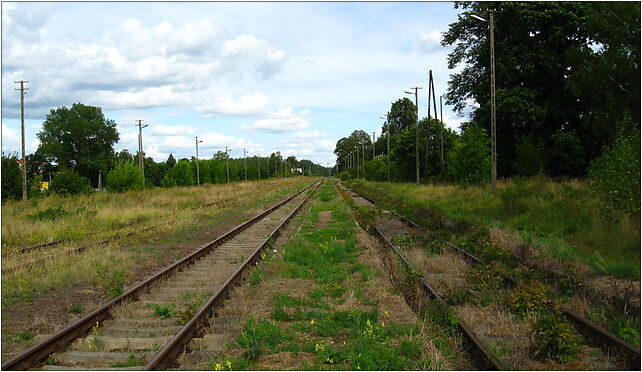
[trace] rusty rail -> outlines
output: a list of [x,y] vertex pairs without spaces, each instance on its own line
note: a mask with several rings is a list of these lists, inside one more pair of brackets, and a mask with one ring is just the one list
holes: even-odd
[[2,370],[23,370],[31,367],[74,339],[82,335],[98,323],[112,317],[110,310],[115,306],[126,301],[135,301],[150,288],[152,284],[171,276],[181,269],[191,264],[204,255],[258,221],[268,214],[277,209],[307,190],[314,186],[318,182],[314,182],[300,191],[276,204],[249,220],[240,224],[223,235],[212,241],[203,245],[196,251],[163,269],[126,292],[61,330],[23,351],[1,365]]
[[270,240],[278,235],[282,227],[287,224],[314,192],[317,190],[321,183],[318,183],[308,195],[297,206],[269,235],[242,264],[207,301],[192,318],[145,366],[142,370],[150,370],[161,369],[167,366],[170,360],[174,358],[189,342],[200,330],[205,323],[222,304],[233,285],[241,281],[243,272],[250,267],[260,259],[261,251],[268,245]]
[[[640,351],[598,325],[594,324],[580,315],[569,309],[560,306],[563,314],[574,326],[578,332],[585,336],[587,340],[594,344],[606,349],[614,349],[622,355],[627,367],[633,370],[640,370],[641,364]],[[458,246],[449,242],[445,242],[451,249],[462,256],[466,259],[476,264],[485,264],[485,262]],[[409,225],[423,230],[418,224],[392,210],[388,210]],[[515,278],[502,272],[504,279],[516,287],[519,283]],[[375,200],[367,196],[357,193],[360,196],[374,204],[376,204]]]

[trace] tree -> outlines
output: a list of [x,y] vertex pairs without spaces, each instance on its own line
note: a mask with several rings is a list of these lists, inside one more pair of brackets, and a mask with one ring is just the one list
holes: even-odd
[[106,118],[99,107],[91,106],[75,103],[71,108],[61,107],[51,110],[43,124],[43,129],[37,134],[40,144],[36,153],[43,156],[49,161],[55,162],[60,168],[73,170],[82,176],[90,179],[93,185],[97,185],[98,173],[102,170],[104,175],[110,167],[114,157],[113,144],[120,139],[114,121]]
[[[449,57],[449,69],[464,64],[460,72],[451,75],[446,99],[461,114],[471,99],[480,105],[474,109],[469,125],[490,129],[489,54],[488,24],[469,17],[467,11],[484,16],[486,9],[497,9],[495,35],[496,65],[498,173],[506,175],[522,172],[514,166],[522,165],[531,159],[517,159],[522,155],[531,155],[526,152],[516,150],[523,137],[539,146],[543,153],[556,152],[561,156],[546,157],[543,168],[550,174],[567,175],[584,175],[589,161],[599,155],[599,149],[613,142],[617,128],[611,123],[625,123],[624,117],[638,129],[640,120],[640,53],[640,3],[556,2],[457,2],[454,6],[465,11],[443,36],[442,44],[455,46]],[[576,157],[566,156],[577,152],[584,163],[578,163]]]
[[22,174],[18,160],[16,155],[10,156],[6,156],[2,153],[1,171],[2,191],[2,201],[9,199],[19,200],[22,196]]
[[402,98],[393,103],[388,115],[388,125],[384,125],[384,132],[388,133],[388,127],[390,128],[390,134],[396,134],[405,129],[414,127],[417,119],[417,109],[414,103],[406,97]]
[[64,196],[76,195],[82,193],[90,193],[92,190],[88,180],[72,170],[66,170],[57,174],[53,179],[49,189],[52,192]]
[[168,158],[165,163],[166,167],[168,170],[172,168],[173,168],[176,163],[176,161],[171,152]]
[[142,174],[138,165],[132,160],[125,160],[123,161],[118,161],[114,169],[109,172],[106,177],[106,187],[108,191],[117,192],[123,192],[129,190],[138,190],[142,188]]
[[187,160],[180,160],[173,168],[169,170],[160,183],[163,187],[180,186],[191,186],[197,184],[191,168],[190,162]]
[[490,166],[490,157],[489,140],[484,129],[477,127],[471,127],[466,130],[455,144],[448,157],[448,173],[457,181],[466,184],[470,184],[479,183],[489,178]]

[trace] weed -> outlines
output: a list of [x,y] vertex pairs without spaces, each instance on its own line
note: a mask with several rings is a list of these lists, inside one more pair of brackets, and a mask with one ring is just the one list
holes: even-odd
[[508,294],[507,300],[510,311],[518,315],[523,316],[529,313],[540,313],[555,310],[552,302],[548,299],[545,286],[541,283],[537,281],[530,281],[519,285],[520,286]]
[[172,303],[161,305],[151,303],[147,305],[154,311],[149,315],[159,318],[163,319],[172,317],[176,313],[175,309],[176,305]]
[[122,258],[116,258],[112,260],[108,259],[104,261],[94,261],[92,265],[97,275],[99,284],[110,298],[115,298],[123,293],[125,281],[126,281],[124,269],[120,268],[124,263]]
[[83,305],[79,303],[75,303],[71,305],[68,311],[71,313],[75,314],[79,314],[82,313],[83,309]]
[[18,332],[13,334],[13,339],[15,343],[20,344],[24,344],[26,345],[31,344],[32,339],[35,337],[35,333],[28,331],[24,331],[26,332]]
[[249,277],[249,281],[248,279],[250,285],[256,285],[260,284],[263,279],[264,274],[265,276],[264,270],[260,267],[255,267],[250,273]]
[[414,360],[418,360],[421,356],[423,352],[422,345],[418,342],[414,341],[402,340],[398,347],[398,353],[406,358]]
[[579,276],[577,266],[573,261],[566,261],[564,264],[564,272],[558,281],[558,286],[563,294],[570,295],[574,294],[578,288],[580,284]]
[[277,326],[274,322],[265,320],[255,321],[251,315],[243,327],[243,331],[236,337],[236,343],[242,348],[247,349],[244,355],[244,357],[251,361],[257,360],[263,352],[263,348],[274,349],[274,347],[286,341],[292,340],[292,335],[283,332],[281,328]]
[[537,357],[547,357],[560,362],[567,362],[571,360],[579,350],[580,345],[580,341],[572,326],[566,322],[557,314],[543,314],[532,326],[531,331],[534,339],[533,344],[535,349],[534,354]]
[[125,361],[119,362],[112,365],[111,364],[111,368],[121,368],[132,367],[141,366],[145,365],[145,361],[143,358],[139,358],[134,355],[129,355]]
[[47,220],[52,221],[70,214],[71,213],[65,210],[60,207],[50,207],[40,211],[28,215],[28,218],[33,221],[45,221]]
[[488,233],[485,231],[478,231],[465,235],[463,238],[459,240],[459,245],[465,250],[483,260],[487,262],[495,261],[508,262],[511,256],[510,253],[497,245],[492,243],[488,237]]

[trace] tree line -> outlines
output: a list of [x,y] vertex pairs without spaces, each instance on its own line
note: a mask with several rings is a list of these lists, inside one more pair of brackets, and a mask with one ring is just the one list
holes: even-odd
[[[70,108],[62,107],[50,110],[43,124],[43,129],[37,134],[40,144],[35,153],[26,156],[28,195],[32,197],[52,192],[60,194],[76,194],[82,192],[91,192],[99,186],[99,182],[109,191],[119,192],[143,188],[143,172],[146,187],[192,186],[197,184],[220,183],[302,175],[330,175],[330,169],[306,159],[299,160],[294,156],[285,157],[278,151],[267,157],[232,158],[221,150],[208,159],[184,158],[176,160],[171,153],[166,161],[156,162],[153,158],[144,156],[144,172],[139,168],[137,156],[125,150],[116,153],[113,146],[120,138],[114,121],[105,117],[100,107],[75,103]],[[20,161],[19,156],[2,153],[2,200],[22,198],[22,179],[20,171]],[[42,181],[50,182],[48,191],[42,192],[40,185]]]
[[[479,184],[489,178],[490,156],[490,47],[488,23],[472,18],[471,14],[486,17],[489,10],[497,10],[495,28],[498,173],[500,177],[543,175],[558,178],[590,176],[594,183],[600,179],[606,182],[617,174],[619,187],[637,188],[637,199],[639,204],[640,116],[640,2],[456,2],[454,6],[462,11],[443,35],[442,45],[454,47],[448,57],[449,68],[453,69],[462,64],[464,68],[450,76],[445,102],[460,114],[469,109],[471,100],[478,104],[456,133],[436,119],[419,118],[419,172],[423,182],[441,181]],[[368,134],[358,130],[338,141],[335,150],[338,165],[345,176],[381,180],[401,181],[415,180],[416,149],[415,142],[417,111],[412,101],[404,97],[391,104],[380,138],[373,144]],[[612,194],[617,194],[614,181],[602,187]]]

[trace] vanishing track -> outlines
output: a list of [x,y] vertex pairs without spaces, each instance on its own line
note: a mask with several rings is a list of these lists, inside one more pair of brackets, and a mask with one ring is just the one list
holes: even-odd
[[102,370],[121,367],[131,369],[155,369],[167,367],[171,361],[193,337],[199,334],[202,326],[210,321],[232,286],[240,281],[245,270],[259,259],[263,250],[319,186],[317,182],[265,211],[212,242],[206,244],[85,317],[19,354],[2,365],[2,370],[41,367],[46,370],[95,369]]
[[[476,353],[486,359],[486,366],[498,369],[538,368],[538,363],[529,359],[530,339],[528,333],[529,327],[527,322],[514,316],[501,306],[493,305],[484,306],[452,301],[445,294],[453,293],[467,286],[464,275],[467,268],[472,264],[476,265],[485,263],[455,245],[446,243],[451,249],[437,255],[428,255],[426,251],[412,242],[414,236],[423,236],[426,231],[415,223],[393,211],[385,211],[377,218],[375,230],[384,243],[394,251],[406,265],[423,272],[422,284],[425,293],[431,297],[451,304],[451,308],[458,316],[463,333],[477,349]],[[565,316],[585,338],[586,342],[582,347],[579,364],[574,367],[605,370],[610,369],[640,369],[640,352],[600,327],[595,325],[568,309],[561,309]],[[375,201],[368,197],[346,190],[356,205],[376,207]],[[508,349],[507,353],[498,359],[483,345],[490,345],[495,350]],[[504,274],[503,279],[510,286],[516,286],[517,282],[513,277]],[[505,292],[496,294],[501,297]],[[500,292],[509,288],[501,288]]]

